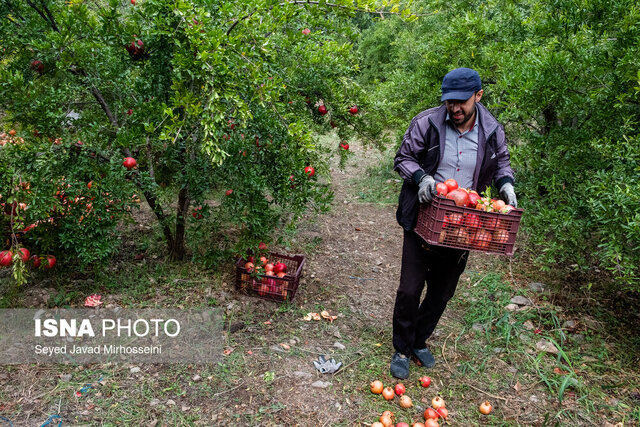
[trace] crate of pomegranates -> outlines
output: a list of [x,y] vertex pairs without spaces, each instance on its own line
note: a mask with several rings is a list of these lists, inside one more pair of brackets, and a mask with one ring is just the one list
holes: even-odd
[[434,196],[430,204],[421,204],[419,211],[415,232],[430,244],[455,248],[480,251],[511,256],[514,252],[514,246],[523,211],[506,204],[501,200],[493,199],[488,196],[481,197],[477,192],[459,188],[453,179],[447,185],[440,182],[437,186],[438,195]]
[[298,288],[305,260],[303,255],[287,255],[270,252],[260,256],[250,256],[246,259],[241,257],[236,263],[236,288],[243,292],[267,299],[281,301],[292,300]]

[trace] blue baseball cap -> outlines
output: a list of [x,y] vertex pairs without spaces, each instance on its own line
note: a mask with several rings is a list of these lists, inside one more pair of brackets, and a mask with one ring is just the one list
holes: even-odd
[[450,100],[467,100],[476,92],[482,89],[482,85],[480,77],[477,71],[469,68],[458,68],[451,71],[444,76],[442,83],[442,94],[441,101]]

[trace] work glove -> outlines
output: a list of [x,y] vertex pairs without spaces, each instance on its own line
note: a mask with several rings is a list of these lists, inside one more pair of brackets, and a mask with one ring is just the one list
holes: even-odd
[[[436,186],[436,182],[432,176],[428,175],[424,175],[421,179],[419,183],[418,198],[421,203],[427,203],[431,201],[433,196],[437,195]],[[515,201],[515,195],[514,198]]]
[[329,373],[334,373],[338,371],[342,365],[342,362],[337,362],[333,359],[327,360],[324,355],[320,355],[317,361],[313,361],[314,365],[319,372],[324,374]]
[[502,198],[507,204],[517,208],[517,200],[513,185],[508,182],[503,184],[499,191]]

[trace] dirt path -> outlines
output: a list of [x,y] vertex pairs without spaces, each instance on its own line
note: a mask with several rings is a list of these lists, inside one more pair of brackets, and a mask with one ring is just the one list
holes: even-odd
[[[311,363],[317,354],[334,354],[347,364],[374,359],[376,366],[369,374],[378,378],[388,377],[388,361],[392,353],[391,342],[391,327],[393,307],[400,271],[402,239],[402,231],[395,218],[395,205],[360,202],[353,188],[353,180],[365,173],[368,166],[377,164],[392,153],[384,154],[352,144],[354,155],[343,170],[333,167],[331,175],[335,198],[331,212],[301,225],[298,238],[303,242],[321,241],[312,255],[308,256],[305,276],[293,303],[306,310],[316,307],[327,309],[332,313],[349,313],[330,325],[302,325],[302,330],[296,330],[296,319],[289,331],[298,337],[293,340],[303,352],[302,357],[282,357],[280,366],[274,364],[273,357],[262,360],[263,366],[271,366],[284,382],[269,392],[284,408],[277,418],[289,425],[356,425],[362,414],[359,399],[369,397],[366,393],[356,393],[354,400],[345,399],[339,388],[350,387],[367,391],[369,379],[360,384],[349,384],[350,381],[362,381],[363,372],[349,373],[333,378],[324,377],[316,372]],[[365,347],[362,339],[358,335],[364,331],[373,331],[379,341],[376,353]],[[457,319],[461,314],[448,310],[443,317],[441,324],[449,323],[449,317]],[[331,383],[327,388],[315,387],[310,384],[317,382]],[[343,351],[336,351],[335,342],[347,346]],[[282,335],[271,338],[286,340]],[[438,329],[434,336],[442,336]]]
[[382,153],[356,145],[351,148],[355,153],[355,159],[351,159],[345,169],[341,170],[336,167],[332,168],[332,186],[335,193],[334,207],[330,213],[319,218],[316,226],[311,229],[303,227],[301,234],[303,238],[312,235],[315,227],[322,237],[322,246],[310,260],[308,274],[315,276],[315,280],[310,280],[308,292],[316,290],[314,285],[331,284],[335,287],[334,294],[344,298],[353,312],[378,321],[383,324],[390,320],[399,274],[402,234],[395,218],[395,206],[358,201],[358,196],[354,194],[352,180],[365,173],[367,167],[376,163],[383,159]]

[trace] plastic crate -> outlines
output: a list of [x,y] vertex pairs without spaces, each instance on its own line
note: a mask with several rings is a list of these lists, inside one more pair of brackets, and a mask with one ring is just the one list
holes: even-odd
[[[245,293],[258,296],[258,297],[271,300],[282,301],[292,300],[296,294],[305,261],[304,255],[289,255],[274,253],[269,253],[268,257],[268,261],[273,264],[279,262],[283,263],[287,266],[286,273],[283,277],[269,276],[262,274],[260,270],[249,272],[245,267],[247,260],[243,258],[239,259],[236,264],[236,288]],[[258,261],[255,265],[260,265]]]
[[513,256],[514,247],[523,209],[513,209],[507,214],[496,212],[486,212],[473,208],[456,206],[454,201],[441,196],[435,196],[430,204],[421,204],[419,211],[415,232],[428,243],[434,245]]

